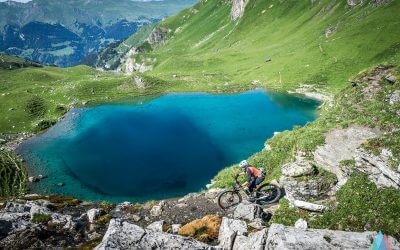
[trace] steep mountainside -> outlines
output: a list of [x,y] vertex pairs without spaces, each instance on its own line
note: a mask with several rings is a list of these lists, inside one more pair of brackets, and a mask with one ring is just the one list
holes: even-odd
[[[266,85],[270,88],[288,88],[298,86],[299,83],[310,84],[317,84],[319,88],[342,87],[349,77],[368,67],[384,62],[395,63],[400,61],[400,35],[398,30],[400,1],[341,1],[323,0],[315,1],[271,0],[267,1],[249,0],[243,9],[242,1],[209,0],[203,1],[173,17],[169,18],[157,25],[166,32],[166,44],[153,51],[131,56],[135,64],[143,64],[155,68],[150,74],[172,80],[183,79],[197,82],[205,80],[222,84],[228,82],[255,83],[259,85]],[[124,65],[120,68],[123,70],[131,68]]]
[[111,43],[125,39],[140,28],[145,25],[159,21],[164,17],[173,14],[195,2],[195,0],[181,0],[177,1],[169,0],[161,1],[139,2],[127,0],[118,1],[106,0],[99,0],[81,1],[73,0],[63,1],[36,0],[26,3],[20,3],[9,1],[0,3],[0,50],[12,55],[16,55],[47,64],[51,64],[64,67],[78,64],[89,53],[94,53]]

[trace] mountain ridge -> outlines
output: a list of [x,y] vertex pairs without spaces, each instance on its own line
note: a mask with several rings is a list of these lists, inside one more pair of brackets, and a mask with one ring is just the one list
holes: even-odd
[[[90,53],[96,53],[102,48],[113,42],[123,40],[143,26],[157,22],[166,16],[173,14],[195,2],[194,0],[184,0],[174,1],[170,0],[153,2],[137,2],[126,0],[116,2],[109,0],[100,0],[82,1],[72,0],[62,1],[34,0],[27,3],[18,3],[0,2],[0,50],[12,55],[15,55],[46,64],[65,67],[78,64]],[[42,43],[37,43],[38,38]]]

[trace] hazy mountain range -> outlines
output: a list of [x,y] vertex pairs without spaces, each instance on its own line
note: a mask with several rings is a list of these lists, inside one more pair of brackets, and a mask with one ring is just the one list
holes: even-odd
[[19,56],[46,64],[52,64],[64,67],[78,64],[90,53],[95,53],[109,44],[126,38],[143,26],[160,20],[164,17],[174,14],[182,9],[194,4],[196,0],[135,1],[127,0],[67,0],[63,1],[45,0],[34,0],[26,3],[14,2],[15,1],[0,2],[0,51]]

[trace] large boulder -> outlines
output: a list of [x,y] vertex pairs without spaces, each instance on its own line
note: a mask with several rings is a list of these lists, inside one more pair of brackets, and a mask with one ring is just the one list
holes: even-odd
[[111,219],[108,229],[104,236],[102,242],[94,249],[127,249],[137,247],[142,239],[146,232],[145,230],[138,226],[127,222],[116,219]]
[[244,235],[247,234],[247,225],[245,221],[232,219],[225,217],[223,217],[219,231],[218,239],[219,243],[219,246],[224,249],[232,249],[236,236]]
[[257,232],[251,233],[246,237],[247,236],[241,235],[237,236],[236,238],[232,249],[235,250],[240,250],[244,249],[249,250],[263,250],[265,247],[265,245],[267,237],[267,229],[264,229]]
[[324,177],[320,176],[315,176],[308,178],[304,179],[294,178],[282,176],[280,180],[280,185],[284,188],[286,195],[289,200],[293,200],[298,199],[302,200],[311,199],[321,199],[325,198],[325,196],[329,195],[332,190],[335,186],[335,182],[328,183]]
[[262,218],[264,214],[262,207],[253,203],[247,202],[248,201],[243,201],[243,202],[236,206],[235,210],[233,215],[235,219],[242,219],[252,221],[258,218]]
[[[316,229],[299,229],[292,227],[288,227],[278,224],[272,224],[268,231],[265,249],[302,249],[306,250],[323,249],[370,249],[371,245],[377,234],[376,232],[351,232]],[[399,249],[400,247],[399,243],[393,238],[388,237],[393,249]]]
[[213,249],[209,245],[187,238],[177,235],[170,234],[149,230],[145,230],[138,226],[122,220],[112,219],[110,222],[108,229],[101,242],[95,249]]
[[157,232],[163,232],[163,230],[165,223],[162,219],[161,221],[156,221],[150,224],[145,228],[148,230],[149,230]]
[[310,161],[306,159],[302,153],[298,153],[296,156],[296,160],[293,162],[285,164],[281,167],[282,174],[289,177],[298,177],[312,174],[314,171],[314,167]]

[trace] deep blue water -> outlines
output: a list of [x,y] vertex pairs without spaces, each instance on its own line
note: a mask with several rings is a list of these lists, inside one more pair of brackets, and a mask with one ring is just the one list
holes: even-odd
[[[61,122],[44,133],[27,141],[20,146],[19,151],[26,161],[33,175],[43,174],[49,177],[33,185],[32,191],[40,193],[54,193],[74,196],[84,200],[133,201],[141,201],[178,196],[202,189],[218,171],[243,159],[262,149],[265,141],[275,132],[290,129],[296,125],[303,125],[316,118],[316,107],[320,104],[315,101],[285,94],[269,93],[261,91],[253,91],[245,93],[232,95],[213,95],[200,93],[186,94],[169,94],[141,104],[105,105],[71,110]],[[66,183],[63,187],[56,186],[59,182]]]

